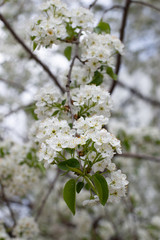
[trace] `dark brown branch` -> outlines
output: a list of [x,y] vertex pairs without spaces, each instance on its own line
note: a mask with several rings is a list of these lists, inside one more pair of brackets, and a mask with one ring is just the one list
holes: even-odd
[[135,3],[138,4],[151,8],[160,12],[160,8],[157,7],[151,4],[141,1],[131,0],[131,3]]
[[92,2],[89,6],[89,8],[90,10],[93,6],[94,8],[94,6],[97,2],[99,0],[94,0],[93,3]]
[[[120,40],[123,42],[124,41],[125,31],[126,26],[127,22],[129,9],[131,2],[131,0],[126,0],[126,5],[125,3],[124,10],[121,24],[120,33]],[[120,54],[118,54],[117,56],[116,67],[115,72],[118,76],[120,70],[121,64],[121,60],[122,58]],[[109,94],[112,94],[116,86],[117,82],[113,80],[113,82],[109,92],[111,93]]]
[[5,18],[1,13],[0,15],[0,19],[4,24],[8,30],[9,30],[12,35],[16,40],[30,56],[32,60],[33,58],[45,71],[51,78],[57,86],[61,91],[63,94],[65,91],[58,81],[56,76],[52,73],[46,64],[45,64],[34,54],[32,52],[29,48],[23,41],[16,33]]
[[51,183],[49,187],[48,191],[44,197],[37,211],[37,213],[35,217],[36,222],[42,213],[44,207],[47,201],[49,196],[54,188],[55,184],[60,173],[60,172],[58,169],[55,177]]
[[129,91],[133,94],[137,96],[139,98],[151,104],[152,105],[157,106],[155,107],[160,107],[160,101],[153,99],[147,96],[145,96],[137,90],[131,87],[130,87],[119,81],[117,81],[117,85],[118,85],[123,88]]
[[16,219],[13,211],[10,205],[10,203],[7,198],[6,196],[4,187],[2,183],[0,181],[1,191],[2,197],[7,206],[10,213],[10,215],[13,221],[13,225],[14,223],[13,228],[16,224]]
[[145,155],[141,154],[127,153],[123,153],[121,154],[116,154],[115,157],[130,158],[140,159],[145,160],[156,162],[160,163],[160,158],[158,157]]

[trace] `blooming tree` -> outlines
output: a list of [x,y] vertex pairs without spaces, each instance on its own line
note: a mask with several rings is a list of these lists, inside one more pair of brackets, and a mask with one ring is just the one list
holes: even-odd
[[[140,138],[135,130],[126,133],[126,130],[120,127],[114,129],[114,134],[110,132],[109,121],[114,105],[111,95],[117,83],[121,59],[124,52],[123,37],[124,26],[122,26],[120,39],[112,35],[109,24],[102,18],[97,22],[91,10],[83,7],[70,7],[60,0],[49,0],[41,5],[38,16],[34,18],[28,31],[32,45],[32,51],[25,45],[1,14],[0,18],[16,39],[30,55],[33,59],[37,61],[52,78],[55,84],[43,84],[34,97],[34,103],[30,112],[34,118],[25,143],[20,144],[15,141],[6,139],[0,143],[0,197],[5,205],[1,214],[4,220],[0,221],[0,240],[14,240],[57,239],[67,240],[72,238],[81,240],[92,239],[102,240],[107,239],[157,239],[160,228],[160,218],[156,213],[156,208],[149,211],[154,213],[145,228],[140,219],[145,217],[144,209],[140,209],[141,204],[140,199],[147,195],[151,188],[152,193],[146,205],[158,198],[152,187],[148,188],[149,183],[145,181],[149,174],[149,169],[147,165],[137,167],[136,163],[125,163],[121,160],[115,161],[115,157],[119,156],[126,157],[122,152],[120,138],[125,150],[134,149],[137,153],[133,157],[142,158],[147,156],[137,155],[145,142],[146,147],[145,151],[157,155],[156,148],[159,143],[159,136],[143,131]],[[46,51],[55,47],[66,57],[68,68],[62,70],[57,78],[42,61],[32,52],[36,50]],[[128,199],[126,195],[129,182],[121,170],[130,175],[131,183],[136,182],[132,192],[128,191]],[[131,1],[127,0],[122,23],[125,24],[126,18]],[[140,181],[143,188],[143,195],[135,195]],[[108,79],[112,79],[113,83],[109,92],[107,84]],[[112,220],[112,216],[116,216],[116,225]],[[116,226],[123,222],[121,230]],[[153,157],[154,161],[159,161],[158,157]],[[10,216],[7,219],[6,208]],[[154,140],[154,148],[150,146]],[[98,2],[94,1],[93,6]],[[42,193],[47,189],[46,194]]]

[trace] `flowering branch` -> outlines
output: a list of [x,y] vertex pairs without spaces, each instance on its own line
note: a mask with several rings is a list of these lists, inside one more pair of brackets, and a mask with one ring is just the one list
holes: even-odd
[[[114,75],[113,71],[109,64],[112,57],[118,52],[123,53],[123,45],[119,39],[110,35],[110,25],[101,20],[95,28],[93,24],[93,15],[86,9],[80,8],[72,12],[68,10],[66,5],[60,2],[60,8],[53,2],[49,2],[42,10],[45,15],[44,19],[38,18],[31,28],[31,39],[33,42],[33,49],[42,47],[52,47],[53,44],[61,44],[61,41],[66,41],[71,44],[75,44],[75,50],[68,73],[66,86],[67,98],[58,94],[57,89],[51,88],[42,89],[40,94],[36,95],[37,105],[36,112],[40,120],[37,127],[36,140],[40,145],[40,160],[45,160],[47,164],[55,164],[67,174],[71,170],[76,176],[67,181],[63,189],[63,198],[74,216],[76,209],[76,192],[79,193],[87,184],[91,199],[84,201],[84,205],[91,203],[91,204],[99,202],[104,206],[109,198],[110,201],[119,194],[117,189],[119,185],[115,184],[114,188],[111,194],[109,192],[112,187],[112,181],[117,175],[121,183],[121,196],[125,196],[126,189],[125,187],[128,183],[125,174],[121,174],[121,170],[116,171],[115,164],[111,160],[115,152],[121,153],[120,142],[102,126],[107,123],[110,116],[110,110],[112,107],[112,101],[108,92],[99,86],[103,81],[103,69],[107,74]],[[46,25],[46,12],[53,19],[58,16],[61,22],[61,29],[58,23]],[[69,61],[71,58],[72,46],[67,46],[64,51],[64,54]],[[81,81],[76,79],[75,70],[80,74]],[[70,111],[72,119],[72,128],[68,115],[68,110]],[[83,65],[81,66],[74,64],[77,58]],[[103,176],[105,168],[111,174],[105,174],[109,177]],[[78,48],[80,48],[80,58],[78,55]],[[79,38],[83,32],[83,39]],[[74,109],[74,117],[72,110],[72,104]]]
[[56,76],[52,73],[46,64],[45,64],[34,54],[32,52],[29,48],[23,41],[16,33],[5,18],[0,12],[0,19],[16,40],[30,56],[33,59],[40,65],[51,78],[57,86],[61,91],[63,94],[65,91],[58,81]]

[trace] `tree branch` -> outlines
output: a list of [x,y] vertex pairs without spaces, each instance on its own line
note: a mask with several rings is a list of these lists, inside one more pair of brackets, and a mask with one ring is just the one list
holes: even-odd
[[76,40],[75,47],[75,51],[74,56],[71,62],[69,70],[67,77],[68,81],[67,79],[66,89],[68,102],[68,106],[71,114],[72,122],[72,124],[73,126],[74,118],[72,111],[72,103],[70,93],[70,92],[71,76],[73,67],[75,62],[76,58],[78,58],[78,54],[79,40],[81,34],[81,30],[78,35],[77,42]]
[[0,7],[4,5],[6,1],[7,0],[3,0],[0,4]]
[[[126,26],[127,22],[129,9],[131,2],[131,0],[126,0],[126,5],[125,3],[124,10],[121,24],[120,33],[120,39],[122,43],[124,41],[125,31]],[[119,72],[121,65],[121,60],[122,58],[120,54],[117,55],[116,67],[115,72],[118,76]],[[113,80],[113,82],[109,91],[110,93],[111,94],[112,94],[116,86],[117,82],[118,81]]]
[[32,108],[34,103],[31,103],[27,105],[20,106],[17,108],[12,110],[8,113],[5,115],[3,116],[6,117],[7,117],[14,113],[15,113],[23,109]]
[[157,7],[151,4],[141,1],[131,0],[131,3],[135,3],[138,4],[151,8],[160,12],[160,8]]
[[10,213],[10,215],[13,221],[13,225],[14,223],[13,228],[16,224],[16,219],[13,211],[10,205],[10,203],[7,198],[6,196],[4,187],[2,183],[0,182],[1,187],[1,191],[2,197],[7,206]]
[[94,6],[97,2],[99,0],[94,0],[93,3],[92,2],[89,6],[89,8],[90,10],[93,6],[94,8]]
[[13,81],[6,80],[2,78],[0,78],[0,81],[12,86],[21,90],[25,91],[25,88],[20,84],[16,82],[11,82]]
[[156,162],[160,163],[160,158],[154,156],[150,156],[141,154],[127,153],[123,153],[121,154],[116,154],[115,157],[131,158],[133,158],[145,160]]
[[[30,208],[31,210],[33,208],[33,204],[30,202],[26,203],[22,203],[24,202],[13,198],[7,198],[8,202],[12,204],[12,203],[15,204],[25,206]],[[1,201],[4,199],[2,194],[0,194],[0,197]]]
[[[124,9],[124,6],[118,5],[114,5],[104,11],[103,14],[104,17],[104,14],[114,9]],[[103,18],[103,17],[102,16],[102,18]]]
[[36,214],[35,218],[36,222],[42,213],[44,207],[47,201],[49,196],[54,188],[55,184],[60,173],[60,172],[58,169],[55,177],[51,183],[51,185],[49,187],[48,191],[44,197],[41,203],[41,204],[38,209]]
[[137,90],[133,88],[126,85],[120,81],[117,81],[117,85],[118,85],[123,88],[129,91],[133,94],[137,96],[139,98],[151,104],[152,105],[157,106],[155,107],[160,107],[160,101],[153,99],[147,96],[145,96]]
[[30,56],[33,59],[38,63],[51,78],[56,85],[60,89],[63,94],[65,91],[58,81],[56,76],[52,73],[46,64],[45,64],[34,54],[32,52],[29,48],[23,41],[16,33],[5,18],[1,13],[0,15],[0,19],[4,24],[8,30],[9,30],[12,35],[16,40]]

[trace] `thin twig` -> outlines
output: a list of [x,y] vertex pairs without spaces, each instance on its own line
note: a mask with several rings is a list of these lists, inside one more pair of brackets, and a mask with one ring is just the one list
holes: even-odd
[[30,56],[33,59],[40,65],[51,78],[57,86],[58,86],[62,93],[66,92],[65,91],[58,81],[56,76],[52,73],[46,64],[45,64],[34,54],[32,52],[29,48],[23,41],[16,33],[8,22],[2,14],[0,14],[0,19],[16,40],[24,49]]
[[[120,33],[120,39],[122,43],[124,41],[125,31],[126,26],[128,17],[129,9],[131,2],[131,0],[126,0],[126,5],[125,3],[124,10],[121,24]],[[118,76],[120,70],[121,64],[121,60],[122,58],[120,54],[118,54],[117,56],[116,67],[115,72]],[[113,82],[109,91],[110,93],[111,94],[112,94],[117,84],[117,81],[113,80]]]
[[23,109],[27,109],[32,108],[34,103],[29,103],[31,104],[19,106],[18,108],[12,110],[8,113],[5,115],[4,114],[4,118],[10,116],[10,115],[15,113]]
[[[104,14],[114,9],[124,9],[124,6],[118,5],[114,5],[109,8],[105,10],[104,9],[103,15],[104,17]],[[103,18],[103,17],[102,16],[102,18]]]
[[151,8],[160,12],[160,8],[157,7],[151,4],[141,1],[131,0],[131,3],[135,3],[138,4]]
[[94,0],[93,3],[92,2],[89,6],[89,8],[90,10],[93,6],[94,8],[94,6],[97,2],[99,0]]
[[36,222],[37,221],[42,213],[44,207],[47,201],[49,196],[54,188],[55,184],[60,173],[60,172],[58,169],[55,177],[51,183],[49,187],[48,191],[44,197],[41,203],[39,208],[38,208],[35,218]]
[[118,85],[123,88],[129,91],[133,94],[137,96],[139,98],[149,103],[154,106],[159,107],[160,107],[160,101],[153,99],[147,96],[145,96],[137,90],[133,88],[126,85],[125,84],[118,80],[117,82],[117,86]]
[[[12,203],[15,204],[24,206],[28,207],[32,209],[33,208],[33,204],[30,202],[26,203],[28,202],[25,203],[22,201],[12,198],[7,198],[8,202],[12,204]],[[1,193],[0,196],[1,202],[3,200],[3,196]]]
[[13,225],[14,223],[13,228],[16,224],[16,219],[13,211],[10,205],[10,203],[7,198],[6,196],[4,187],[2,183],[0,182],[1,187],[1,191],[2,197],[6,204],[10,213],[10,215],[13,221]]
[[25,88],[20,84],[16,82],[14,82],[1,78],[0,77],[0,81],[12,86],[21,90],[25,91]]
[[0,7],[4,5],[6,1],[7,0],[3,0],[1,4],[0,2]]
[[131,158],[139,159],[151,161],[160,163],[160,158],[158,157],[146,155],[141,154],[127,153],[124,153],[120,154],[116,154],[115,157]]
[[122,240],[121,235],[120,237],[120,233],[118,229],[117,225],[114,221],[110,213],[106,207],[105,209],[105,217],[108,218],[108,219],[112,225],[113,227],[118,240]]

